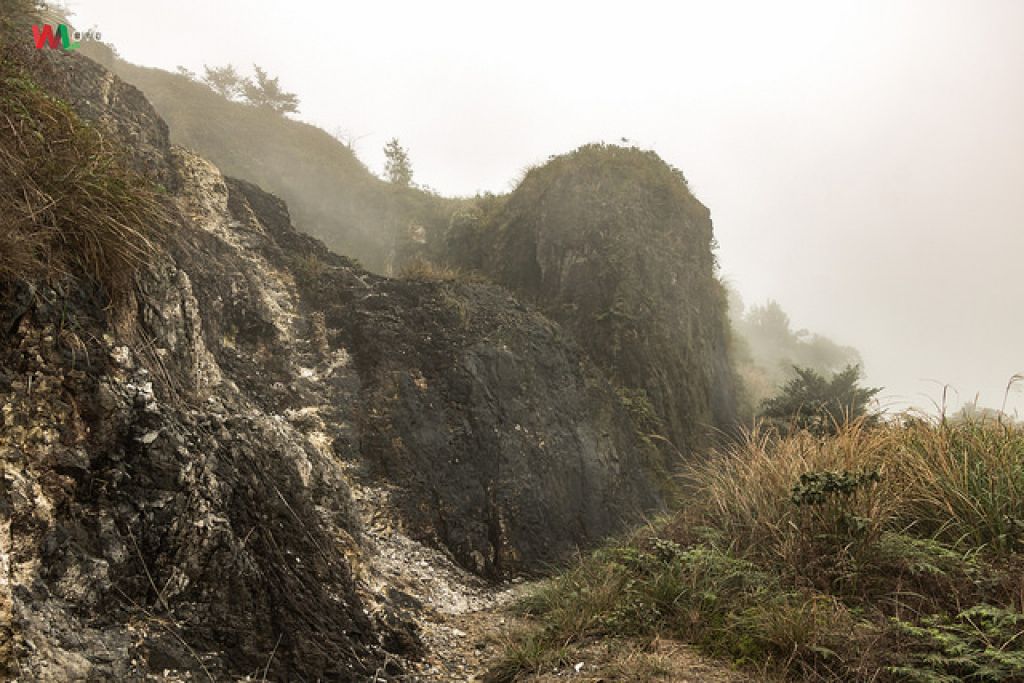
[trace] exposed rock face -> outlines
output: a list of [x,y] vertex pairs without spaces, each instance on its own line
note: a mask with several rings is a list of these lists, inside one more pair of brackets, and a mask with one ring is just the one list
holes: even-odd
[[358,306],[327,308],[327,322],[353,351],[361,379],[360,450],[369,472],[396,484],[401,493],[395,498],[414,537],[443,543],[461,564],[490,577],[543,568],[566,557],[577,546],[590,544],[618,528],[623,518],[653,505],[657,489],[643,458],[645,449],[607,381],[585,362],[576,346],[550,321],[523,307],[498,288],[449,284],[409,284],[379,281]]
[[[76,284],[0,283],[0,460],[0,666],[25,680],[140,680],[169,670],[169,677],[352,680],[393,677],[423,650],[413,623],[418,603],[398,591],[394,551],[379,563],[380,525],[369,535],[363,525],[378,514],[394,518],[394,548],[415,547],[407,536],[438,545],[464,566],[491,577],[535,569],[620,527],[624,512],[652,507],[659,501],[646,461],[651,454],[609,384],[556,325],[491,285],[398,282],[372,276],[293,228],[283,203],[248,183],[224,178],[209,162],[166,144],[166,129],[141,97],[120,81],[74,57],[52,57],[56,87],[78,109],[138,151],[133,161],[173,191],[175,217],[165,247],[139,276],[135,309],[114,320],[95,290]],[[387,509],[368,510],[360,491],[371,483],[386,494],[372,498]]]
[[98,124],[115,136],[129,151],[133,169],[169,189],[177,188],[177,181],[172,167],[168,160],[171,146],[168,127],[138,89],[128,84],[89,59],[71,59],[65,54],[49,50],[40,50],[31,55],[34,69],[45,79],[48,92],[73,105],[76,113],[84,119]]
[[358,451],[362,475],[390,482],[406,530],[414,537],[446,546],[460,564],[489,577],[539,569],[619,528],[624,518],[657,504],[658,488],[648,464],[653,450],[636,436],[636,429],[608,383],[554,323],[522,305],[500,287],[482,284],[396,281],[358,272],[291,227],[283,207],[253,186],[236,182],[280,242],[304,242],[296,275],[309,307],[323,315],[328,353],[352,357],[356,371],[319,412],[333,424],[348,424],[351,416],[327,413],[352,402],[351,393],[357,386],[356,434],[344,429],[335,440],[336,453],[345,458]]
[[480,269],[536,305],[565,328],[635,404],[650,404],[663,425],[659,429],[683,451],[692,451],[701,444],[703,430],[730,425],[735,418],[736,383],[728,355],[729,336],[724,289],[715,277],[710,212],[692,196],[682,175],[649,151],[591,144],[530,171],[518,187],[491,215],[476,218],[456,217],[449,239],[449,258],[466,267]]
[[327,440],[301,432],[274,403],[276,392],[291,399],[313,389],[297,372],[305,347],[296,327],[299,301],[287,276],[250,247],[271,244],[241,201],[228,208],[228,187],[211,165],[182,154],[174,163],[184,179],[182,209],[195,220],[181,229],[167,255],[156,257],[140,283],[137,330],[132,336],[117,332],[85,292],[18,289],[16,298],[27,307],[2,345],[2,381],[5,533],[0,543],[9,571],[7,591],[18,671],[26,680],[129,679],[168,669],[197,676],[237,676],[264,671],[340,680],[360,680],[382,666],[388,649],[415,655],[415,635],[384,624],[395,619],[386,609],[371,617],[372,603],[358,591],[351,561],[364,552],[344,473]]

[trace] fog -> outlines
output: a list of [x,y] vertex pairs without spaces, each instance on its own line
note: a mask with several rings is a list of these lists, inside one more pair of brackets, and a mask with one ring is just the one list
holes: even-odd
[[[178,0],[174,2],[84,0],[67,4],[79,28],[96,27],[127,61],[174,70],[179,65],[200,73],[204,64],[262,65],[300,97],[300,118],[347,137],[371,169],[383,168],[382,145],[396,135],[411,154],[416,181],[449,195],[507,191],[523,169],[588,141],[622,141],[652,149],[685,172],[695,193],[713,212],[723,274],[750,304],[776,298],[795,324],[857,348],[865,360],[868,384],[884,386],[885,405],[933,408],[948,383],[950,409],[967,400],[999,408],[1008,379],[1024,369],[1024,75],[1024,2],[1004,1],[670,3],[521,2],[303,3]],[[1010,394],[1007,408],[1024,413],[1024,390]]]

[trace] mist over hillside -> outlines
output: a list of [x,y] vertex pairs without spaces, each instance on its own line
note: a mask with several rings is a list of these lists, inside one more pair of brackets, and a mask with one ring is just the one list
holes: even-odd
[[[227,171],[263,185],[288,200],[298,226],[378,272],[399,273],[407,262],[422,258],[479,272],[536,297],[537,283],[526,283],[528,269],[540,266],[508,259],[507,254],[523,252],[505,237],[507,217],[497,207],[531,205],[541,192],[535,189],[537,173],[527,172],[512,195],[479,195],[475,198],[449,199],[413,187],[400,186],[374,176],[349,148],[320,129],[218,92],[200,76],[135,66],[117,57],[115,49],[93,41],[82,50],[143,90],[170,125],[171,140],[201,152]],[[830,375],[848,364],[864,365],[859,353],[817,334],[804,352],[786,321],[770,322],[770,315],[760,315],[760,322],[744,318],[740,299],[734,291],[732,322],[738,360],[746,383],[742,412],[749,416],[791,376],[793,365],[810,367]],[[625,174],[615,180],[623,197],[599,196],[597,202],[634,202],[624,194],[645,191],[652,174],[639,163],[634,180]],[[564,200],[570,212],[562,220],[581,229],[604,220],[599,207],[588,215],[578,194]],[[617,311],[619,296],[635,297],[651,283],[593,298],[584,295],[588,305]],[[600,349],[612,343],[588,321],[578,334],[600,356]],[[724,396],[735,392],[726,365],[719,364],[713,384]],[[586,191],[588,179],[583,175],[558,181],[575,192]],[[596,241],[593,247],[619,259],[620,243]],[[615,166],[616,153],[609,148],[607,174],[614,178],[629,166]],[[717,400],[719,416],[734,414],[728,400]],[[699,421],[726,427],[730,419],[702,417]],[[785,318],[777,303],[767,304],[766,313]],[[618,282],[632,266],[625,262],[616,266]],[[640,390],[664,396],[668,388],[645,387]],[[682,446],[684,428],[678,423],[672,429]],[[646,306],[622,315],[652,315]],[[554,312],[560,305],[555,297],[543,305]],[[592,189],[603,194],[612,190],[597,183]],[[684,197],[694,200],[683,177]],[[729,343],[723,336],[715,345],[723,349]],[[627,238],[643,241],[642,231]],[[609,268],[590,269],[607,276]],[[686,253],[676,253],[673,258],[686,259]],[[647,155],[655,164],[661,161],[654,155]],[[721,292],[706,295],[721,299]],[[713,277],[708,263],[706,277]],[[606,315],[597,309],[591,315]]]
[[[338,40],[315,40],[309,18],[286,5],[187,1],[130,11],[110,0],[86,0],[73,7],[83,25],[99,27],[129,61],[170,71],[234,64],[249,75],[253,62],[266,68],[301,99],[299,117],[328,131],[345,130],[362,160],[376,173],[383,171],[385,141],[397,136],[410,151],[417,180],[452,196],[507,192],[519,171],[583,144],[601,142],[647,147],[686,172],[696,195],[713,211],[724,274],[752,305],[777,300],[799,328],[806,328],[860,350],[870,382],[887,388],[880,398],[895,409],[910,403],[934,413],[945,383],[951,409],[980,395],[981,405],[999,408],[1008,379],[1022,369],[1015,341],[1024,331],[1011,311],[1023,305],[1014,258],[1021,251],[1023,165],[1015,151],[1024,145],[1024,100],[1020,93],[1024,8],[1012,1],[865,2],[854,5],[792,0],[779,4],[643,3],[625,14],[570,0],[554,8],[532,1],[498,21],[462,2],[315,5],[316,25],[338,30]],[[1013,391],[1008,406],[1024,410],[1024,393]]]
[[367,267],[378,272],[393,272],[395,241],[417,225],[439,233],[445,226],[460,200],[449,200],[415,187],[395,186],[373,175],[348,146],[325,131],[304,122],[287,118],[276,111],[227,98],[192,76],[134,65],[116,57],[114,50],[98,41],[83,44],[82,51],[143,91],[169,125],[172,141],[200,152],[228,173],[254,181],[288,201],[299,227],[320,238],[338,252],[357,258]]
[[[907,410],[877,378],[927,355],[927,348],[900,349],[900,330],[860,326],[864,312],[893,306],[867,268],[843,284],[863,242],[882,264],[892,255],[842,198],[852,187],[865,207],[875,178],[834,183],[820,207],[820,178],[803,168],[800,187],[780,191],[808,149],[799,137],[758,137],[754,150],[787,149],[793,158],[770,157],[735,167],[730,193],[711,182],[701,144],[717,142],[728,161],[736,144],[711,136],[682,155],[674,144],[695,130],[684,111],[665,145],[592,132],[588,120],[614,121],[612,103],[658,122],[661,110],[641,95],[669,61],[621,71],[690,32],[689,24],[615,35],[624,49],[592,51],[609,20],[594,6],[570,18],[593,31],[566,34],[561,4],[525,25],[521,16],[447,42],[446,5],[391,10],[386,27],[366,24],[346,42],[307,41],[293,54],[253,35],[203,45],[203,33],[229,5],[136,7],[131,15],[193,28],[184,61],[202,68],[141,66],[119,56],[120,40],[76,30],[65,9],[26,0],[0,0],[0,678],[15,681],[128,680],[549,683],[553,681],[1024,682],[1024,423],[1014,409],[1024,373],[1009,373],[999,397],[971,403],[944,385],[932,411]],[[460,102],[543,102],[544,126],[557,131],[581,84],[601,86],[573,130],[516,172],[507,190],[448,198],[425,185],[419,153],[397,121],[428,121],[439,104],[479,146],[467,160],[513,143],[514,106],[499,117],[467,117]],[[727,88],[732,71],[792,94],[801,81],[771,65],[808,62],[799,46],[816,45],[826,57],[861,21],[837,9],[750,6],[760,32],[787,17],[822,30],[818,37],[767,45],[755,65],[733,41],[743,26],[691,35],[705,58],[654,83],[669,103],[688,92],[726,125],[750,89]],[[299,113],[323,105],[323,91],[291,90],[297,63],[354,101],[378,68],[429,79],[420,100],[384,115],[383,168],[355,151],[358,134],[324,131]],[[950,328],[1002,344],[990,323],[990,297],[966,311],[945,294],[930,302],[902,302],[909,318],[940,304]],[[758,263],[731,260],[719,237],[745,201],[763,208]],[[254,3],[236,18],[297,44],[279,5]],[[368,35],[390,47],[355,81],[334,70]],[[1016,352],[979,356],[972,347],[949,361],[949,368],[1014,368]],[[533,87],[519,92],[496,56],[517,25],[524,29],[511,56]],[[411,62],[402,37],[413,18],[433,48]],[[976,240],[990,239],[1013,213],[997,201]],[[773,95],[766,93],[741,119],[759,126],[772,119]],[[893,25],[943,26],[930,14],[896,8]],[[446,101],[441,82],[460,83],[475,71],[494,76]],[[852,133],[832,109],[810,117],[845,141]],[[778,298],[744,295],[768,271],[781,288]],[[940,182],[926,192],[933,206],[949,208],[972,194],[944,195]],[[886,70],[927,54],[926,43],[911,41]],[[717,10],[695,3],[659,11],[715,18]],[[817,139],[821,177],[830,177],[833,147]],[[917,252],[916,273],[957,238]],[[235,64],[251,45],[277,59]],[[743,187],[749,167],[769,168],[762,185]],[[805,225],[809,213],[821,223],[814,231],[788,232],[781,224]],[[733,62],[710,60],[720,45],[737,47]],[[805,329],[802,320],[853,322],[821,330]],[[476,48],[476,62],[435,62]],[[880,43],[856,53],[870,59],[888,55]],[[732,105],[706,89],[710,83],[735,95]],[[475,26],[488,12],[476,7],[461,26]],[[963,21],[966,47],[980,24]],[[155,55],[164,37],[146,34]],[[538,33],[561,43],[523,41]],[[648,16],[642,5],[621,17]]]

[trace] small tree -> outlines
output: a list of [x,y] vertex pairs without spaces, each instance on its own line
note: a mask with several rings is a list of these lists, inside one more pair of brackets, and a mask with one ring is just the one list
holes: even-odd
[[217,93],[228,99],[237,99],[242,93],[244,80],[233,65],[229,64],[222,67],[212,67],[204,64],[204,73],[202,81]]
[[260,66],[254,65],[255,79],[244,79],[242,83],[242,94],[249,103],[255,106],[271,110],[281,114],[297,112],[299,102],[296,94],[282,91],[277,77],[270,77]]
[[807,430],[818,435],[835,434],[837,427],[855,419],[867,416],[871,420],[875,420],[875,415],[869,415],[868,403],[882,389],[859,387],[860,369],[858,365],[850,365],[829,380],[812,369],[794,366],[797,376],[784,386],[780,394],[763,402],[762,415],[783,431],[793,428],[799,430]]
[[393,138],[385,145],[384,150],[386,159],[385,172],[388,180],[392,183],[399,186],[407,187],[411,184],[412,176],[412,172],[411,165],[407,151],[402,148],[397,138]]

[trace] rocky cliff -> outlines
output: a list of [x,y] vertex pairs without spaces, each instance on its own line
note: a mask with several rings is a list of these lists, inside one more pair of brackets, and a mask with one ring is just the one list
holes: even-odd
[[453,221],[442,256],[464,267],[485,272],[560,323],[612,379],[647,430],[669,438],[677,450],[690,454],[698,450],[711,430],[729,428],[735,422],[738,385],[730,359],[730,337],[725,290],[716,276],[710,212],[693,196],[682,173],[666,164],[654,152],[608,145],[588,145],[529,171],[512,195],[484,204],[480,212],[459,214]]
[[652,450],[609,381],[558,325],[493,284],[394,281],[371,275],[292,227],[285,204],[247,182],[226,178],[209,162],[169,143],[167,128],[138,91],[84,58],[56,53],[30,55],[18,76],[68,101],[76,115],[128,150],[124,162],[162,187],[167,218],[157,226],[162,238],[135,275],[127,301],[115,304],[99,282],[73,273],[4,278],[0,285],[0,455],[4,468],[0,489],[0,662],[3,675],[28,680],[269,677],[284,680],[378,680],[403,676],[425,652],[420,623],[426,600],[407,579],[413,557],[432,557],[493,578],[535,570],[619,528],[627,514],[659,505]]
[[423,259],[479,271],[510,289],[562,326],[615,384],[647,437],[659,436],[664,461],[699,452],[711,434],[732,431],[739,410],[748,414],[733,367],[725,290],[715,277],[711,214],[691,193],[684,177],[652,152],[609,145],[588,145],[531,170],[511,195],[457,200],[392,185],[373,177],[341,143],[314,127],[222,97],[193,77],[129,64],[100,43],[90,43],[85,50],[117,74],[142,89],[171,127],[171,139],[198,151],[228,173],[253,181],[286,199],[300,229],[365,262],[374,272],[402,272],[403,265]]

